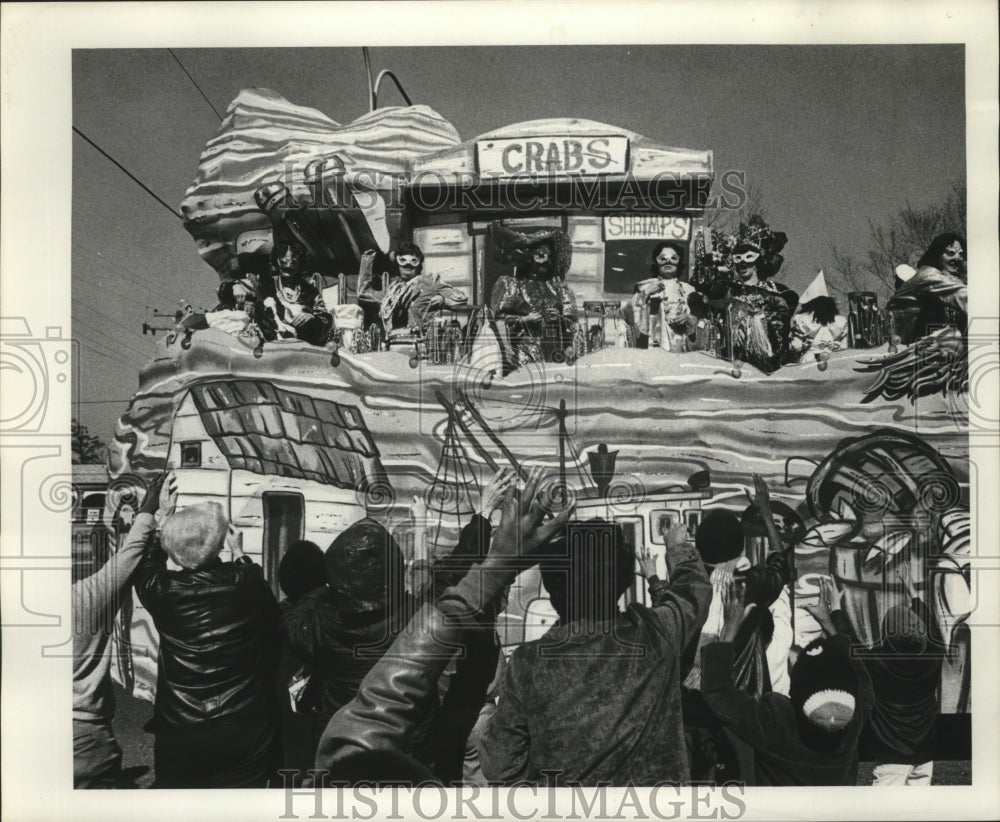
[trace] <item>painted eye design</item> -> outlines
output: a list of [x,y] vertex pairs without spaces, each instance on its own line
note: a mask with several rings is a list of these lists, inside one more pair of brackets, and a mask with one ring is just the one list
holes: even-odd
[[823,646],[816,646],[805,651],[807,655],[813,657],[817,656],[823,653]]

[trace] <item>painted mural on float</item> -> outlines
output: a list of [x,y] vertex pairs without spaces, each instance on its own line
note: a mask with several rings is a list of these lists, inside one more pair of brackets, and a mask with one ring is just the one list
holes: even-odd
[[[803,606],[815,601],[821,578],[832,576],[845,593],[844,606],[862,642],[876,644],[887,608],[904,601],[903,568],[937,617],[950,654],[943,676],[942,712],[969,712],[969,452],[965,344],[960,332],[946,326],[908,344],[869,293],[853,295],[848,314],[826,324],[798,307],[828,296],[821,276],[801,300],[772,285],[787,238],[762,224],[742,227],[738,238],[716,237],[701,221],[712,176],[712,152],[674,148],[607,124],[569,119],[517,124],[463,143],[451,125],[426,106],[377,110],[345,126],[263,90],[248,90],[233,101],[218,134],[207,145],[183,206],[187,228],[221,282],[216,310],[187,313],[140,375],[139,387],[115,434],[109,469],[117,479],[174,471],[182,502],[218,498],[271,580],[289,539],[308,538],[324,546],[353,521],[376,515],[400,534],[409,561],[446,554],[496,468],[543,466],[582,510],[627,524],[633,537],[662,554],[664,528],[721,505],[743,513],[755,473],[802,523],[796,538],[795,639],[804,645],[820,630]],[[155,634],[138,607],[121,618],[119,680],[148,698],[155,680]],[[537,633],[551,618],[538,577],[528,574],[513,589],[500,632],[507,648]],[[685,275],[656,275],[657,253]],[[514,209],[527,192],[536,198],[532,209]],[[761,550],[760,536],[747,532],[751,550]],[[745,266],[759,268],[748,287]]]

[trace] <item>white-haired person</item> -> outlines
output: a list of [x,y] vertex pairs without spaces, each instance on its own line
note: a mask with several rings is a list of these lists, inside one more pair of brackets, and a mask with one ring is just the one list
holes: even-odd
[[[230,526],[219,503],[209,502],[182,508],[164,521],[159,545],[149,551],[136,572],[135,585],[139,598],[152,617],[159,634],[158,676],[153,720],[156,787],[264,787],[276,766],[277,736],[274,679],[279,650],[279,614],[277,604],[259,566],[244,555],[241,533]],[[225,546],[230,550],[229,562],[220,556]]]

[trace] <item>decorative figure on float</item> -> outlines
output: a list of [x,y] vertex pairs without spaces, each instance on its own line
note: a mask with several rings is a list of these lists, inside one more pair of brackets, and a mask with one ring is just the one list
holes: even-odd
[[675,353],[679,353],[690,350],[697,320],[691,309],[694,302],[696,312],[701,305],[695,289],[686,279],[683,246],[673,242],[660,242],[654,248],[652,254],[652,277],[636,283],[635,292],[629,303],[628,309],[636,329],[636,348],[647,348],[653,345]]
[[394,272],[383,282],[377,282],[375,271],[375,251],[367,251],[362,255],[358,286],[358,302],[378,309],[378,314],[387,337],[412,334],[425,330],[432,313],[444,308],[449,309],[464,306],[468,298],[461,290],[441,282],[440,277],[424,272],[424,253],[415,243],[402,243],[392,256]]
[[742,224],[729,254],[729,275],[717,278],[707,286],[708,305],[717,311],[720,324],[725,333],[721,355],[749,362],[767,374],[778,369],[785,359],[788,348],[790,318],[798,303],[798,295],[788,287],[772,279],[783,263],[781,250],[787,242],[786,234],[779,232],[774,233],[758,218],[750,224]]
[[577,308],[575,296],[564,280],[572,259],[572,247],[567,233],[560,229],[539,231],[529,234],[518,232],[497,221],[488,227],[497,260],[515,265],[514,274],[501,276],[493,287],[490,304],[493,311],[504,316],[508,339],[507,354],[513,368],[525,363],[541,361],[562,362],[576,357]]

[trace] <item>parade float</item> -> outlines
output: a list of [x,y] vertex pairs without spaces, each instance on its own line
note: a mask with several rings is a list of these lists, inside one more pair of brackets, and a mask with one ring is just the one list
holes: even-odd
[[[446,120],[426,106],[375,109],[346,126],[262,89],[242,91],[205,149],[181,210],[204,261],[226,282],[265,272],[276,230],[290,231],[303,248],[338,330],[325,345],[262,337],[253,327],[182,329],[164,339],[116,431],[110,465],[113,477],[142,479],[169,468],[176,474],[181,505],[208,498],[220,501],[277,592],[276,567],[289,542],[305,537],[325,546],[352,521],[375,515],[396,531],[409,561],[447,554],[487,478],[499,467],[548,466],[557,492],[575,498],[579,514],[621,522],[634,542],[651,546],[662,567],[663,533],[677,521],[694,530],[704,509],[721,506],[743,512],[753,473],[803,522],[796,554],[795,639],[804,645],[819,629],[801,605],[816,596],[819,577],[831,574],[845,591],[845,607],[866,644],[878,641],[882,615],[905,596],[896,572],[905,563],[940,622],[951,655],[943,677],[943,712],[968,713],[969,485],[967,418],[959,347],[948,337],[926,350],[898,347],[868,294],[851,300],[849,346],[765,372],[737,356],[732,315],[708,325],[704,349],[682,353],[633,347],[623,309],[647,271],[653,246],[668,239],[687,249],[692,278],[712,276],[699,266],[721,250],[703,218],[714,177],[711,151],[671,147],[613,125],[571,118],[516,123],[464,142]],[[497,223],[509,232],[562,234],[572,251],[563,279],[576,295],[580,329],[561,356],[507,366],[499,342],[505,321],[489,312],[489,294],[512,267],[498,245]],[[421,334],[386,335],[358,309],[358,273],[369,250],[388,266],[388,252],[407,241],[423,249],[425,274],[467,295],[467,305],[444,311]],[[148,699],[155,683],[155,631],[137,601],[119,619],[119,681]],[[543,630],[552,618],[537,574],[524,574],[515,586],[499,628],[508,649]],[[751,554],[762,552],[762,538],[747,532]],[[630,596],[647,596],[640,578]]]

